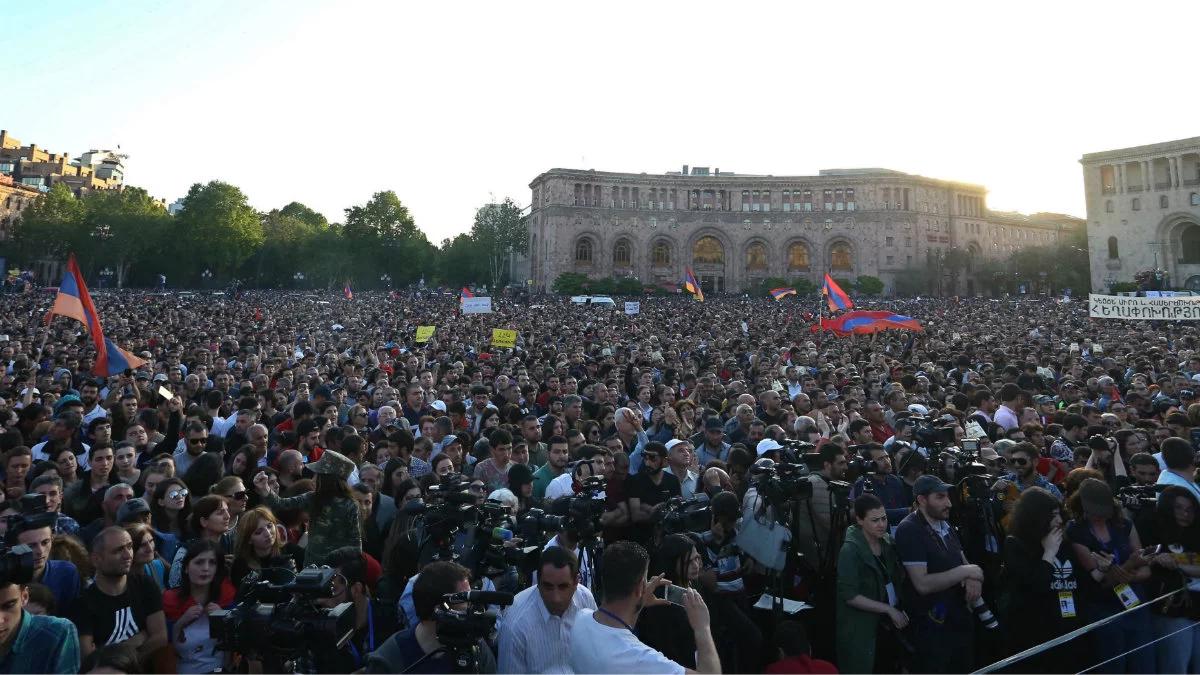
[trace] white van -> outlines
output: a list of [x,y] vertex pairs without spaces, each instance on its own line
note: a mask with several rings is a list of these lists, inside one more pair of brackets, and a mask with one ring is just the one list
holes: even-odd
[[585,305],[589,304],[594,305],[600,305],[610,307],[615,307],[616,303],[612,298],[605,296],[572,296],[571,303],[579,305]]

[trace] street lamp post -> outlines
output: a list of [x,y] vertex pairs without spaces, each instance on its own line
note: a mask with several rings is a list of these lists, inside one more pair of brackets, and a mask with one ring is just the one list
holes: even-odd
[[301,285],[302,286],[305,276],[303,272],[299,271],[292,276],[298,289]]
[[112,269],[108,267],[104,267],[100,272],[100,286],[103,290],[107,285],[114,273]]
[[380,280],[390,291],[392,279],[389,274],[385,273],[380,276]]
[[1049,295],[1049,290],[1046,284],[1047,277],[1047,273],[1044,269],[1038,272],[1040,278],[1041,284],[1041,290]]
[[213,275],[210,269],[206,268],[201,274],[203,287],[208,289],[209,283]]

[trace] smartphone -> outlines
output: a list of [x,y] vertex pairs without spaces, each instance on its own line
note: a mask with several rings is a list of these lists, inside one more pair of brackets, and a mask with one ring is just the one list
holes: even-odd
[[683,606],[684,602],[685,588],[670,584],[656,588],[655,593],[656,597],[664,599],[673,604]]

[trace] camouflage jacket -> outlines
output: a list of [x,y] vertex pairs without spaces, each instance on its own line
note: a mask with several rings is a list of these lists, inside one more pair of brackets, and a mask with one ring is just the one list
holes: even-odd
[[361,550],[362,542],[358,505],[353,499],[339,498],[329,503],[321,513],[311,513],[315,494],[311,492],[294,497],[280,498],[272,493],[263,498],[263,503],[277,514],[283,511],[300,509],[309,511],[310,519],[304,565],[323,565],[329,554],[340,547],[351,546]]

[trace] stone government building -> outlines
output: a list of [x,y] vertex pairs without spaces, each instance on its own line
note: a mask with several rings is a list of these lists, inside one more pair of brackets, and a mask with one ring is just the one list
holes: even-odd
[[[748,290],[769,277],[806,278],[818,283],[826,271],[839,278],[880,277],[890,293],[905,270],[924,266],[949,250],[962,249],[973,261],[1004,256],[1022,247],[1052,245],[1069,232],[1083,227],[1083,220],[1060,214],[1026,215],[988,211],[985,187],[874,168],[821,170],[817,176],[747,175],[684,165],[681,171],[662,174],[598,172],[594,170],[550,169],[531,181],[529,260],[534,289],[547,292],[557,277],[566,272],[582,272],[594,278],[635,277],[646,283],[680,283],[686,267],[691,267],[707,294]],[[982,289],[968,273],[951,292],[973,294]]]

